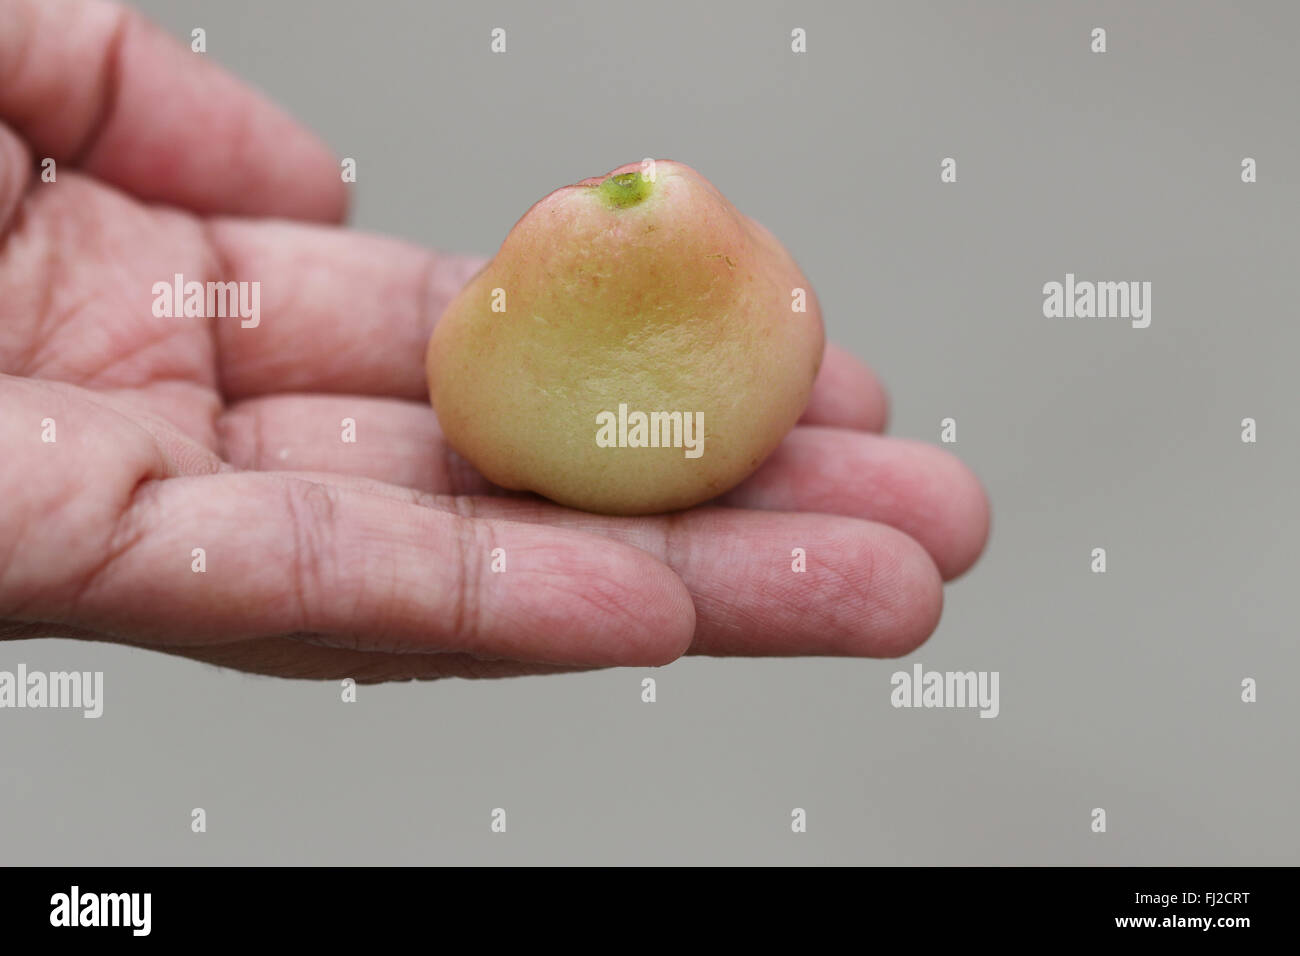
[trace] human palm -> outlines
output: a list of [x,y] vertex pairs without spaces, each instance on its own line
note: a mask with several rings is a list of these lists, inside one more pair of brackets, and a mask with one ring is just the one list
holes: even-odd
[[[719,655],[905,654],[934,631],[942,603],[941,581],[965,571],[984,547],[988,518],[984,494],[967,469],[938,448],[883,436],[885,395],[870,373],[845,353],[830,348],[803,420],[754,476],[714,504],[671,515],[623,519],[581,513],[492,487],[446,446],[427,400],[423,348],[444,305],[480,263],[338,228],[347,200],[335,163],[315,140],[257,97],[123,8],[97,3],[0,0],[9,29],[0,36],[0,374],[0,637],[71,636],[141,645],[270,675],[378,680],[451,675],[494,676],[607,666],[663,664],[686,652]],[[187,280],[260,283],[260,321],[154,315],[154,285]],[[56,161],[55,182],[40,178],[44,158]],[[806,553],[806,572],[792,571],[793,550]],[[506,572],[491,571],[495,550],[505,554]],[[344,441],[344,419],[353,421],[356,441]]]

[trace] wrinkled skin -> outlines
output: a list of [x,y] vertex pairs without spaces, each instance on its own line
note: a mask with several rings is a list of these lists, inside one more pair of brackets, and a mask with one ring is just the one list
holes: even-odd
[[[437,316],[481,263],[339,229],[347,199],[335,162],[319,143],[260,98],[121,7],[73,0],[0,0],[0,539],[0,637],[66,636],[144,646],[264,674],[361,680],[503,675],[669,662],[686,651],[714,655],[897,655],[915,648],[938,624],[942,581],[969,568],[984,546],[989,519],[984,493],[965,467],[935,447],[880,436],[887,415],[883,391],[867,370],[836,348],[828,349],[802,421],[756,474],[711,507],[638,520],[592,516],[493,488],[448,450],[428,402],[422,355]],[[154,318],[152,286],[180,272],[188,279],[260,281],[261,324],[243,329],[237,319]],[[487,572],[495,547],[508,555],[507,574]],[[790,573],[793,548],[806,549],[808,573]],[[57,160],[57,182],[40,182],[38,162]],[[345,417],[356,421],[357,443],[339,440]],[[205,549],[206,572],[191,570],[195,548]],[[52,419],[57,441],[41,441]]]

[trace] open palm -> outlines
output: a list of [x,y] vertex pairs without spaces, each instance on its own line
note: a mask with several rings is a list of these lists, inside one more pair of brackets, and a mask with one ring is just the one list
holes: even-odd
[[[685,652],[721,655],[897,655],[915,648],[938,624],[944,580],[963,572],[980,554],[989,527],[985,494],[964,466],[936,447],[880,436],[887,414],[883,389],[847,354],[830,349],[803,421],[753,477],[711,506],[654,518],[609,518],[577,512],[490,486],[446,446],[427,400],[423,348],[444,305],[480,263],[338,228],[347,202],[336,164],[320,144],[262,100],[125,9],[99,2],[0,0],[0,283],[0,637],[71,636],[148,646],[261,673],[377,680],[450,675],[492,676],[617,665],[662,665]],[[154,315],[154,284],[187,280],[260,282],[260,321]],[[791,571],[794,548],[806,552],[806,573]],[[506,573],[491,572],[493,550],[505,552]],[[41,180],[45,158],[55,160],[56,181]],[[355,422],[356,442],[342,441],[344,418]]]

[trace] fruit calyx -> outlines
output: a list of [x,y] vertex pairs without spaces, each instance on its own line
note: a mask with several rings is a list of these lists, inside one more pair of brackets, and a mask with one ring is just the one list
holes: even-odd
[[612,208],[625,208],[639,204],[651,194],[653,182],[638,172],[629,172],[610,176],[596,187],[603,201]]

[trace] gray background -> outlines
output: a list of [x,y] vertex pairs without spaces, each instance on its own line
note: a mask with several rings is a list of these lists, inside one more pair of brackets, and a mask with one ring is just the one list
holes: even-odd
[[[247,676],[147,652],[61,641],[0,644],[0,668],[105,670],[106,715],[94,722],[75,712],[6,711],[0,727],[0,861],[15,863],[408,863],[441,862],[1036,864],[1298,863],[1295,575],[1297,569],[1296,296],[1300,5],[1253,3],[469,3],[152,0],[138,4],[180,39],[205,26],[211,55],[282,103],[360,165],[354,224],[433,246],[489,254],[526,207],[555,187],[649,155],[688,161],[785,242],[817,286],[832,336],[877,367],[894,397],[893,433],[936,441],[942,417],[958,419],[957,453],[987,482],[995,512],[987,557],[952,587],[938,634],[906,660],[684,660],[658,672],[659,703],[639,702],[640,669],[562,677],[361,687],[356,705],[340,704],[339,686]],[[917,659],[929,669],[1000,671],[1002,715],[891,709],[889,675]],[[1153,282],[1153,324],[1043,318],[1041,285],[1070,271],[1083,278]],[[1108,28],[1109,53],[1088,52],[1091,27]],[[491,27],[508,29],[508,54],[488,53]],[[808,30],[809,53],[789,53],[791,27]],[[942,157],[958,159],[958,183],[938,183]],[[1257,158],[1260,182],[1240,183],[1241,157]],[[509,833],[489,833],[490,810],[508,809]],[[1259,444],[1239,442],[1244,416],[1259,420]],[[1109,573],[1090,573],[1090,549],[1107,548]],[[1259,703],[1240,702],[1241,678],[1259,680]],[[1109,833],[1090,832],[1090,809],[1107,808]],[[793,806],[809,811],[807,834],[789,832]],[[208,810],[208,833],[189,832],[193,806]]]

